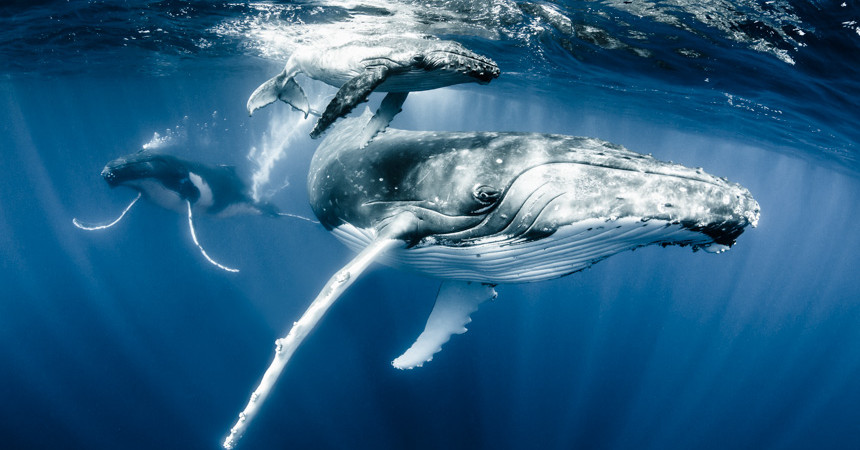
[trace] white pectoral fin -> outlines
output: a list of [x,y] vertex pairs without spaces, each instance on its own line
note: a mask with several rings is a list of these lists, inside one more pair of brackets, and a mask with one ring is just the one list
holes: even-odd
[[256,110],[266,106],[279,99],[289,104],[294,108],[303,112],[306,118],[310,110],[309,102],[301,87],[297,84],[292,76],[288,76],[285,71],[267,81],[261,85],[253,92],[248,101],[246,106],[250,116]]
[[186,200],[188,216],[188,222],[191,236],[194,243],[198,248],[205,259],[213,265],[225,271],[230,272],[237,273],[240,271],[237,269],[231,268],[221,264],[216,261],[209,256],[199,242],[197,238],[195,228],[193,222],[192,206],[190,202]]
[[429,317],[424,330],[410,348],[402,355],[392,362],[393,366],[400,369],[409,369],[422,366],[424,362],[430,361],[433,357],[450,338],[454,334],[461,334],[467,331],[465,325],[471,322],[470,315],[477,310],[479,305],[485,301],[494,299],[497,295],[493,286],[479,283],[446,281],[442,285],[437,296],[435,305]]
[[264,374],[258,386],[252,394],[245,408],[241,413],[222,445],[227,449],[232,449],[244,433],[251,422],[272,390],[277,380],[294,352],[319,322],[330,307],[377,257],[390,249],[404,245],[405,241],[400,239],[414,224],[414,218],[407,214],[393,217],[379,233],[374,241],[363,250],[351,261],[332,276],[299,320],[295,322],[287,335],[277,340],[275,354],[272,362]]
[[73,223],[77,228],[89,231],[92,231],[110,228],[120,222],[137,201],[141,198],[142,194],[138,193],[136,197],[122,212],[119,217],[112,221],[108,223],[99,225],[95,225],[85,224],[79,221],[75,218],[73,218]]
[[385,130],[389,125],[394,116],[402,111],[402,106],[408,96],[408,92],[390,92],[384,98],[379,108],[368,124],[365,127],[362,132],[360,148],[364,148],[377,134]]

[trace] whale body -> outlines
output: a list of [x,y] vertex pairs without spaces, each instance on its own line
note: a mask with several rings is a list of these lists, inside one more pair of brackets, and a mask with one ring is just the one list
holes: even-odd
[[294,77],[300,73],[338,88],[338,92],[321,116],[310,135],[315,138],[322,134],[334,121],[350,112],[357,104],[366,101],[371,91],[390,92],[380,109],[379,122],[366,140],[384,128],[399,111],[409,92],[428,90],[469,82],[488,83],[501,73],[495,62],[473,52],[456,42],[435,39],[387,36],[335,44],[321,42],[300,47],[289,58],[283,71],[258,87],[252,94],[247,103],[248,114],[279,99],[308,115],[313,112],[301,87],[295,82]]
[[277,209],[269,203],[256,201],[251,197],[247,184],[237,175],[235,167],[226,165],[210,166],[197,162],[184,160],[170,155],[141,151],[114,159],[105,165],[101,175],[111,188],[123,186],[140,192],[143,196],[161,207],[179,212],[186,211],[186,202],[190,202],[195,211],[222,217],[240,214],[258,214],[277,215]]
[[239,272],[237,270],[218,263],[209,256],[197,239],[193,218],[195,212],[224,217],[240,214],[263,214],[271,216],[292,215],[280,213],[271,203],[257,201],[252,198],[246,185],[232,166],[209,166],[196,162],[183,160],[173,156],[143,150],[111,160],[102,170],[101,175],[111,188],[128,187],[138,192],[137,197],[127,206],[119,217],[109,223],[101,225],[86,225],[73,218],[73,223],[79,228],[90,231],[106,229],[119,223],[136,202],[142,197],[166,209],[187,213],[190,234],[193,241],[207,261],[224,271]]
[[761,208],[746,188],[695,169],[659,160],[595,138],[529,133],[468,132],[454,133],[387,129],[367,145],[362,137],[373,121],[368,111],[362,117],[346,120],[327,136],[314,154],[308,178],[310,204],[322,224],[358,255],[331,277],[314,301],[285,337],[277,340],[274,359],[222,445],[232,449],[256,415],[293,353],[338,297],[374,260],[443,280],[424,330],[407,350],[391,363],[399,369],[412,369],[430,361],[452,335],[464,333],[472,312],[483,302],[496,297],[495,285],[505,283],[536,282],[575,273],[619,252],[650,245],[677,245],[719,253],[731,247],[748,226],[757,226]]
[[661,161],[595,138],[527,133],[468,132],[460,133],[418,132],[389,129],[361,151],[346,151],[335,139],[320,146],[312,162],[308,185],[311,206],[323,225],[356,252],[372,243],[387,221],[398,215],[413,216],[414,226],[399,236],[407,245],[380,258],[382,262],[437,278],[498,284],[547,280],[579,271],[615,253],[648,245],[678,245],[713,251],[729,249],[747,226],[756,224],[760,207],[745,188],[701,171]]

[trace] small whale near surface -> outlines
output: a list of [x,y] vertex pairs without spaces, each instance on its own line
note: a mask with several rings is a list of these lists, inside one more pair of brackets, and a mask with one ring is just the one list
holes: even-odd
[[429,362],[453,334],[462,334],[481,303],[496,298],[496,284],[535,282],[573,274],[617,253],[650,245],[678,245],[717,254],[729,249],[748,226],[756,227],[761,207],[746,188],[696,169],[656,159],[595,138],[530,133],[409,131],[388,129],[362,148],[365,129],[373,121],[368,111],[360,117],[346,120],[327,136],[315,153],[307,179],[311,206],[322,224],[358,255],[334,274],[286,336],[277,340],[274,358],[222,446],[233,448],[258,412],[293,353],[334,302],[371,263],[378,262],[443,280],[425,328],[412,345],[391,363],[399,369],[411,369]]
[[[346,115],[358,104],[366,101],[372,91],[389,92],[377,117],[378,122],[364,139],[369,140],[375,133],[384,129],[400,109],[409,92],[435,89],[458,84],[473,82],[485,85],[500,75],[500,71],[495,62],[466,48],[458,42],[444,40],[398,36],[384,36],[341,43],[320,42],[299,47],[289,58],[282,72],[259,86],[251,95],[246,105],[249,114],[279,99],[308,115],[312,113],[320,116],[310,136],[316,138],[328,129],[337,119]],[[293,78],[300,73],[338,88],[338,92],[321,114],[312,109],[304,92]]]

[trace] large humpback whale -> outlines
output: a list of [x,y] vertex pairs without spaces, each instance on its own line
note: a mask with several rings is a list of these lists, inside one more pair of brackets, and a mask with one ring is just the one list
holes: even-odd
[[311,206],[323,225],[359,255],[333,275],[314,301],[285,337],[277,340],[274,359],[223,445],[232,448],[255,416],[293,352],[339,296],[374,260],[444,280],[424,330],[408,350],[392,362],[395,367],[407,370],[430,360],[452,334],[464,333],[470,315],[482,302],[496,297],[495,284],[540,281],[571,274],[619,252],[649,245],[681,245],[718,253],[731,247],[747,226],[756,226],[760,207],[746,188],[698,170],[658,160],[594,138],[524,133],[466,132],[454,133],[387,130],[358,152],[369,114],[345,121],[322,142],[313,159],[308,179]]
[[118,223],[138,200],[143,197],[164,208],[187,214],[192,239],[207,260],[221,269],[233,272],[239,271],[218,263],[209,256],[198,242],[193,222],[193,213],[203,213],[223,217],[239,214],[263,214],[273,216],[283,215],[268,202],[259,202],[252,199],[244,182],[237,174],[233,166],[209,166],[199,163],[180,159],[169,155],[142,151],[111,160],[100,173],[111,189],[122,185],[138,192],[138,196],[129,204],[117,219],[105,225],[85,225],[74,219],[75,225],[82,229],[93,230],[108,228]]
[[378,131],[383,130],[399,111],[409,92],[427,90],[468,82],[488,83],[500,74],[498,66],[490,59],[472,52],[457,42],[421,38],[385,37],[333,45],[323,42],[298,48],[289,58],[283,71],[260,86],[253,92],[247,103],[248,114],[279,99],[308,115],[312,111],[304,92],[293,78],[300,73],[338,88],[338,92],[322,114],[310,135],[315,138],[324,132],[334,121],[350,112],[357,104],[366,101],[371,91],[389,92],[382,104],[375,123],[364,140],[369,140]]

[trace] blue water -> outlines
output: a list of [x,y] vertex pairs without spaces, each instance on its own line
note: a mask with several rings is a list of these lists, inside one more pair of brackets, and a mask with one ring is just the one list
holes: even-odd
[[[665,449],[669,448],[860,449],[860,255],[860,160],[860,108],[860,9],[855,2],[544,2],[392,1],[221,5],[198,2],[20,2],[0,7],[0,366],[0,434],[4,448],[217,448],[273,355],[273,342],[298,318],[328,278],[352,255],[320,226],[281,217],[198,218],[197,234],[211,256],[242,271],[229,275],[205,262],[190,240],[185,217],[141,201],[118,226],[94,233],[76,229],[71,218],[97,222],[115,217],[134,196],[133,191],[110,190],[98,174],[107,161],[147,146],[208,164],[233,163],[249,178],[260,171],[266,151],[280,156],[261,188],[283,211],[310,216],[304,179],[317,142],[306,136],[314,123],[278,103],[248,117],[243,105],[254,88],[278,71],[296,44],[332,33],[418,32],[456,40],[498,61],[503,75],[487,86],[467,85],[411,95],[392,126],[420,130],[523,130],[597,137],[728,178],[747,187],[762,206],[762,221],[725,254],[692,253],[689,248],[646,248],[614,256],[586,271],[550,282],[498,286],[499,299],[480,308],[465,335],[455,336],[431,362],[413,371],[398,371],[389,365],[422,331],[439,282],[377,265],[354,284],[299,350],[239,448]],[[304,79],[312,104],[323,106],[335,89]]]

